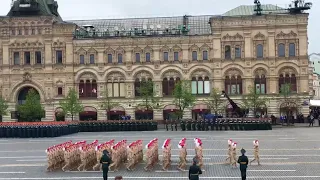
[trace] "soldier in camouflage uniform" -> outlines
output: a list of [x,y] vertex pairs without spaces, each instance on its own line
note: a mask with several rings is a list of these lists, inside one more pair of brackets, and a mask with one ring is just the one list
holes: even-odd
[[147,171],[148,171],[150,170],[152,166],[153,161],[152,157],[153,159],[153,151],[152,153],[153,147],[152,149],[153,145],[153,142],[152,141],[150,142],[146,145],[146,150],[147,148],[146,153],[146,164],[147,164],[145,168],[143,168]]
[[259,150],[259,142],[260,141],[257,140],[253,141],[254,151],[254,158],[251,162],[250,160],[250,166],[252,162],[257,161],[258,163],[258,165],[260,165],[260,161]]
[[202,170],[203,166],[203,154],[202,143],[201,139],[197,138],[195,138],[195,144],[196,148],[195,146],[196,156],[199,164],[198,165]]
[[109,167],[110,170],[118,171],[119,165],[121,161],[121,157],[119,155],[121,154],[119,152],[120,146],[118,142],[116,145],[115,143],[114,147],[113,145],[111,149],[112,163]]
[[111,152],[111,148],[114,144],[114,140],[110,140],[110,141],[104,143],[97,146],[96,147],[96,165],[94,165],[93,170],[102,170],[102,163],[101,165],[100,160],[103,154],[102,152],[105,150],[108,150],[106,151]]
[[237,161],[238,161],[237,157],[238,159],[237,155],[237,151],[236,146],[237,148],[237,144],[238,143],[234,142],[232,144],[232,152],[231,150],[232,158],[232,164],[231,162],[232,167],[236,167],[235,168],[237,167]]
[[186,163],[187,165],[186,159],[187,155],[186,142],[186,138],[184,138],[181,140],[180,141],[178,145],[179,150],[180,149],[179,153],[179,157],[180,161],[177,168],[182,171],[184,171],[186,168]]
[[164,142],[163,147],[162,145],[163,153],[163,168],[161,168],[165,171],[167,171],[169,168],[171,164],[171,139],[166,139]]
[[228,142],[228,158],[226,160],[227,163],[231,165],[232,157],[232,139],[229,139]]

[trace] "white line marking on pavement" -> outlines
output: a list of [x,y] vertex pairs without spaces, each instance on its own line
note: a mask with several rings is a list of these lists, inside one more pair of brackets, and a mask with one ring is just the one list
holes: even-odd
[[58,140],[29,140],[29,142],[56,142]]
[[295,140],[297,138],[279,138],[279,140]]
[[31,152],[45,152],[45,150],[17,150],[15,151],[0,151],[0,153],[16,153]]
[[180,172],[182,171],[174,170],[168,171],[170,170],[166,171],[154,171],[157,173],[175,173]]
[[0,165],[0,167],[42,167],[46,165],[44,164],[3,164],[5,165]]
[[[45,178],[41,177],[37,178],[36,177],[32,178],[0,178],[0,180],[64,180],[69,179],[67,180],[80,179],[89,179],[87,180],[94,179],[101,179],[101,176],[97,177],[57,177]],[[253,176],[251,177],[247,177],[247,179],[287,179],[291,178],[296,179],[308,179],[312,178],[319,179],[320,177],[320,176]],[[147,177],[123,177],[123,179],[187,179],[190,177],[184,177],[186,176],[180,177],[155,177],[149,176]],[[233,176],[225,177],[205,177],[201,176],[201,179],[234,179],[238,180],[240,178],[238,177],[231,177]],[[109,177],[110,179],[114,179],[116,177]]]
[[46,158],[46,156],[20,156],[18,157],[0,157],[0,159],[16,159],[31,158]]
[[[44,161],[48,161],[45,159],[31,159],[29,160],[15,160],[18,162],[35,162]],[[261,158],[260,157],[260,159],[261,159]]]
[[296,170],[246,170],[249,172],[296,172]]
[[25,174],[25,172],[0,172],[0,174]]

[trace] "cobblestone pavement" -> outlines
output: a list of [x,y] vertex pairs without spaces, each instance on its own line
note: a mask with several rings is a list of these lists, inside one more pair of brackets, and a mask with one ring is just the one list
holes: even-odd
[[152,180],[161,179],[187,179],[188,172],[181,172],[176,170],[176,164],[178,160],[178,149],[177,144],[181,138],[187,137],[188,157],[190,161],[194,155],[194,147],[193,138],[197,137],[202,139],[204,148],[204,159],[205,165],[204,172],[200,179],[239,179],[240,173],[238,168],[233,169],[228,165],[224,164],[227,152],[227,140],[230,138],[238,143],[238,150],[245,147],[248,157],[252,159],[253,151],[252,141],[256,139],[260,140],[261,167],[254,164],[248,168],[248,179],[259,179],[263,180],[276,179],[281,179],[288,180],[295,179],[304,180],[320,179],[320,147],[320,129],[316,127],[314,128],[303,127],[299,128],[287,128],[275,129],[271,131],[219,131],[197,132],[173,132],[169,131],[141,132],[85,133],[81,133],[62,137],[47,139],[0,139],[0,180],[56,180],[81,179],[85,180],[98,179],[102,179],[102,172],[46,172],[46,158],[45,149],[49,146],[70,140],[76,141],[83,140],[92,141],[96,139],[103,142],[113,139],[119,140],[126,139],[130,142],[140,139],[144,140],[144,144],[155,138],[159,138],[160,146],[166,138],[172,138],[173,142],[172,156],[173,164],[169,171],[162,171],[160,166],[156,167],[152,172],[145,172],[143,169],[144,164],[140,164],[135,171],[131,172],[126,171],[124,167],[118,172],[109,172],[110,179],[117,175],[122,175],[125,179],[148,179]]

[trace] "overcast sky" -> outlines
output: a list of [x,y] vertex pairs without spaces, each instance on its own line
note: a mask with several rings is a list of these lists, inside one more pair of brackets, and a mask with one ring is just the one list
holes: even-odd
[[[126,17],[139,17],[158,16],[189,15],[218,15],[241,5],[252,5],[254,0],[134,0],[61,0],[57,0],[59,5],[59,12],[64,20],[87,19],[117,18]],[[309,11],[310,15],[309,26],[309,54],[315,52],[320,53],[320,42],[320,34],[316,30],[320,31],[320,25],[319,21],[320,15],[320,0],[306,0],[306,2],[313,2],[313,9]],[[260,0],[262,4],[275,4],[286,8],[292,0]],[[1,0],[0,15],[6,15],[10,8],[11,0]]]

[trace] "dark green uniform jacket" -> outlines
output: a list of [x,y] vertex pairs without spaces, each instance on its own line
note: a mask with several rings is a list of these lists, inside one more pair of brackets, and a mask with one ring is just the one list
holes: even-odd
[[107,155],[103,155],[100,160],[101,165],[102,163],[103,176],[104,180],[107,180],[108,178],[108,174],[109,166],[111,163],[112,162],[110,157]]
[[199,166],[195,165],[191,165],[193,166],[190,166],[189,171],[189,180],[199,180],[199,175],[203,173],[202,172]]
[[241,156],[239,156],[238,163],[240,164],[240,168],[242,180],[246,180],[246,172],[248,164],[249,161],[247,156],[243,155]]

